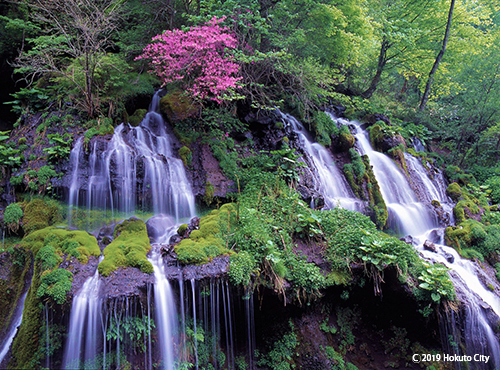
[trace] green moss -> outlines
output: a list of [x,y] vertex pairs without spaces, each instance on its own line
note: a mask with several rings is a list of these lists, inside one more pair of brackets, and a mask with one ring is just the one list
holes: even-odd
[[441,206],[440,202],[437,200],[432,200],[431,203],[433,207],[437,208]]
[[26,144],[27,140],[26,137],[20,137],[18,140],[18,145],[21,145]]
[[135,127],[139,125],[141,123],[145,116],[147,112],[147,110],[145,109],[137,109],[132,116],[129,117],[128,122],[129,122],[131,126]]
[[192,153],[190,149],[186,146],[184,146],[179,149],[179,155],[182,160],[184,164],[184,166],[188,167],[191,166],[192,157]]
[[61,221],[62,217],[61,216],[59,205],[56,201],[52,200],[38,199],[34,199],[26,205],[24,211],[23,224],[23,228],[26,234],[28,234],[36,230],[42,229]]
[[342,151],[346,151],[353,147],[355,143],[355,138],[351,133],[346,125],[342,125],[340,129],[338,141],[339,145],[339,149]]
[[185,93],[181,91],[177,90],[167,94],[160,101],[160,111],[168,118],[171,123],[175,122],[187,119],[187,118],[195,116],[199,113],[199,109]]
[[215,190],[213,184],[209,181],[207,181],[205,185],[205,190],[204,199],[207,205],[209,205],[213,202]]
[[221,217],[234,212],[236,207],[232,204],[226,204],[218,210],[214,210],[200,219],[199,229],[192,231],[188,239],[182,240],[175,248],[179,262],[185,264],[202,264],[207,262],[214,257],[228,252],[220,235],[221,231],[220,226]]
[[312,130],[315,134],[317,142],[324,146],[331,146],[331,136],[338,136],[339,130],[336,124],[324,111],[319,111],[314,113],[312,118],[311,125]]
[[52,246],[57,253],[69,253],[74,249],[78,250],[80,253],[79,261],[86,264],[88,256],[100,256],[101,253],[96,238],[84,231],[63,229],[54,227],[48,227],[43,229],[35,231],[23,238],[21,246],[32,251],[35,256],[41,251],[43,247]]
[[188,228],[188,225],[184,223],[185,224],[180,225],[177,231],[178,235],[183,236],[186,232]]
[[115,227],[114,234],[114,240],[104,249],[103,253],[105,257],[98,267],[99,273],[104,276],[107,276],[118,267],[135,267],[139,268],[146,273],[152,273],[153,269],[152,265],[147,259],[147,254],[151,248],[144,221],[132,218],[122,222]]
[[459,201],[458,200],[462,195],[462,190],[460,186],[456,183],[454,182],[455,183],[451,183],[446,190],[447,195],[455,201]]
[[[15,247],[9,247],[7,252],[5,252],[2,256],[6,264],[3,268],[4,274],[8,270],[8,274],[3,276],[0,279],[0,332],[3,332],[8,328],[24,288],[26,276],[29,273],[32,260],[32,255],[23,248]],[[4,240],[7,244],[8,239]]]

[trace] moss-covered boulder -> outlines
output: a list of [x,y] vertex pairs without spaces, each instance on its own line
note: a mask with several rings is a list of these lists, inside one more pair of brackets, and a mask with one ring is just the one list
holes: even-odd
[[200,219],[199,230],[193,230],[188,238],[182,240],[179,244],[175,246],[175,250],[179,262],[183,264],[200,264],[207,263],[212,258],[222,254],[228,253],[221,235],[220,225],[222,216],[225,216],[229,213],[236,212],[236,206],[231,203],[223,205],[219,210],[214,210]]
[[354,146],[355,142],[355,138],[351,133],[346,125],[342,125],[344,126],[341,126],[338,138],[338,149],[341,151],[347,151]]
[[24,232],[28,234],[36,230],[39,230],[55,224],[62,220],[61,211],[58,203],[54,200],[34,199],[26,204],[24,209],[23,226]]
[[63,254],[67,254],[76,258],[83,264],[86,264],[89,256],[100,256],[101,252],[95,237],[84,231],[63,229],[64,228],[49,227],[35,231],[23,238],[21,245],[25,248],[31,250],[35,256],[43,248],[49,246],[54,249],[54,255],[58,256]]
[[132,218],[122,222],[115,227],[114,234],[114,240],[104,249],[103,253],[105,257],[98,267],[99,273],[104,276],[109,276],[110,273],[119,267],[138,267],[142,272],[149,273],[153,273],[153,267],[147,259],[147,254],[151,249],[151,247],[147,232],[146,225],[141,219]]
[[458,183],[456,183],[454,182],[449,185],[446,190],[446,194],[454,201],[456,202],[462,195],[462,190]]
[[147,110],[145,109],[137,109],[132,116],[131,115],[128,119],[129,124],[134,127],[138,126],[142,121],[147,113]]
[[176,90],[167,94],[161,99],[159,104],[161,113],[168,118],[169,122],[175,122],[179,121],[195,116],[199,113],[199,108],[184,92]]
[[375,125],[371,126],[369,130],[371,145],[377,150],[385,153],[394,148],[399,146],[406,147],[406,144],[404,139],[398,132],[395,127],[387,125],[382,121],[378,121]]

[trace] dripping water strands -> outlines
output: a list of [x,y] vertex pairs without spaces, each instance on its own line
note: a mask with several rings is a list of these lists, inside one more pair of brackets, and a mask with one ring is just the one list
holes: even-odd
[[18,302],[17,307],[11,321],[10,327],[7,333],[3,339],[2,345],[0,348],[0,366],[1,366],[10,348],[18,329],[21,324],[23,315],[24,303],[28,292],[24,292],[21,296]]
[[341,207],[351,210],[361,211],[363,208],[363,202],[354,197],[347,184],[343,176],[335,164],[331,154],[320,144],[311,140],[308,135],[302,124],[292,116],[279,111],[284,122],[292,128],[299,138],[299,142],[304,151],[309,158],[309,161],[314,168],[314,172],[317,177],[315,184],[315,190],[319,192],[325,199],[325,203],[328,208],[332,208],[340,204]]
[[[83,366],[86,368],[97,368],[97,364],[93,363],[97,357],[97,343],[99,342],[98,333],[100,333],[99,327],[99,323],[101,319],[101,301],[99,295],[100,284],[99,273],[97,267],[94,275],[86,280],[83,286],[75,296],[73,300],[70,317],[68,335],[66,342],[63,360],[63,368],[68,369],[78,369]],[[98,261],[100,262],[105,258],[101,256]]]

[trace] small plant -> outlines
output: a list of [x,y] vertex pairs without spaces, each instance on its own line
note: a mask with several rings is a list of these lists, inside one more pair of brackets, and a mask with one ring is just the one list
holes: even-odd
[[44,148],[43,151],[47,153],[49,161],[58,161],[64,159],[68,157],[71,151],[70,147],[71,139],[65,140],[65,138],[69,138],[72,136],[69,134],[65,134],[62,136],[58,133],[54,134],[50,134],[46,136],[49,138],[49,143],[54,146],[48,148]]
[[452,283],[447,273],[448,269],[444,265],[437,263],[431,265],[424,263],[424,268],[421,272],[418,278],[421,282],[418,288],[426,291],[428,295],[434,303],[440,303],[442,299],[449,300],[453,300],[455,297],[455,291]]
[[16,203],[11,203],[11,204],[7,206],[4,212],[4,222],[8,227],[11,231],[15,232],[18,230],[19,226],[19,222],[23,216],[23,211],[20,206]]

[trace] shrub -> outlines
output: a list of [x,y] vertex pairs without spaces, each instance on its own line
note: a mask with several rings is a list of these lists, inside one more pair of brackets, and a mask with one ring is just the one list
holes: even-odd
[[23,211],[20,206],[16,203],[11,203],[11,204],[7,206],[4,212],[4,222],[9,228],[11,230],[15,232],[18,230],[19,226],[19,222],[23,216]]

